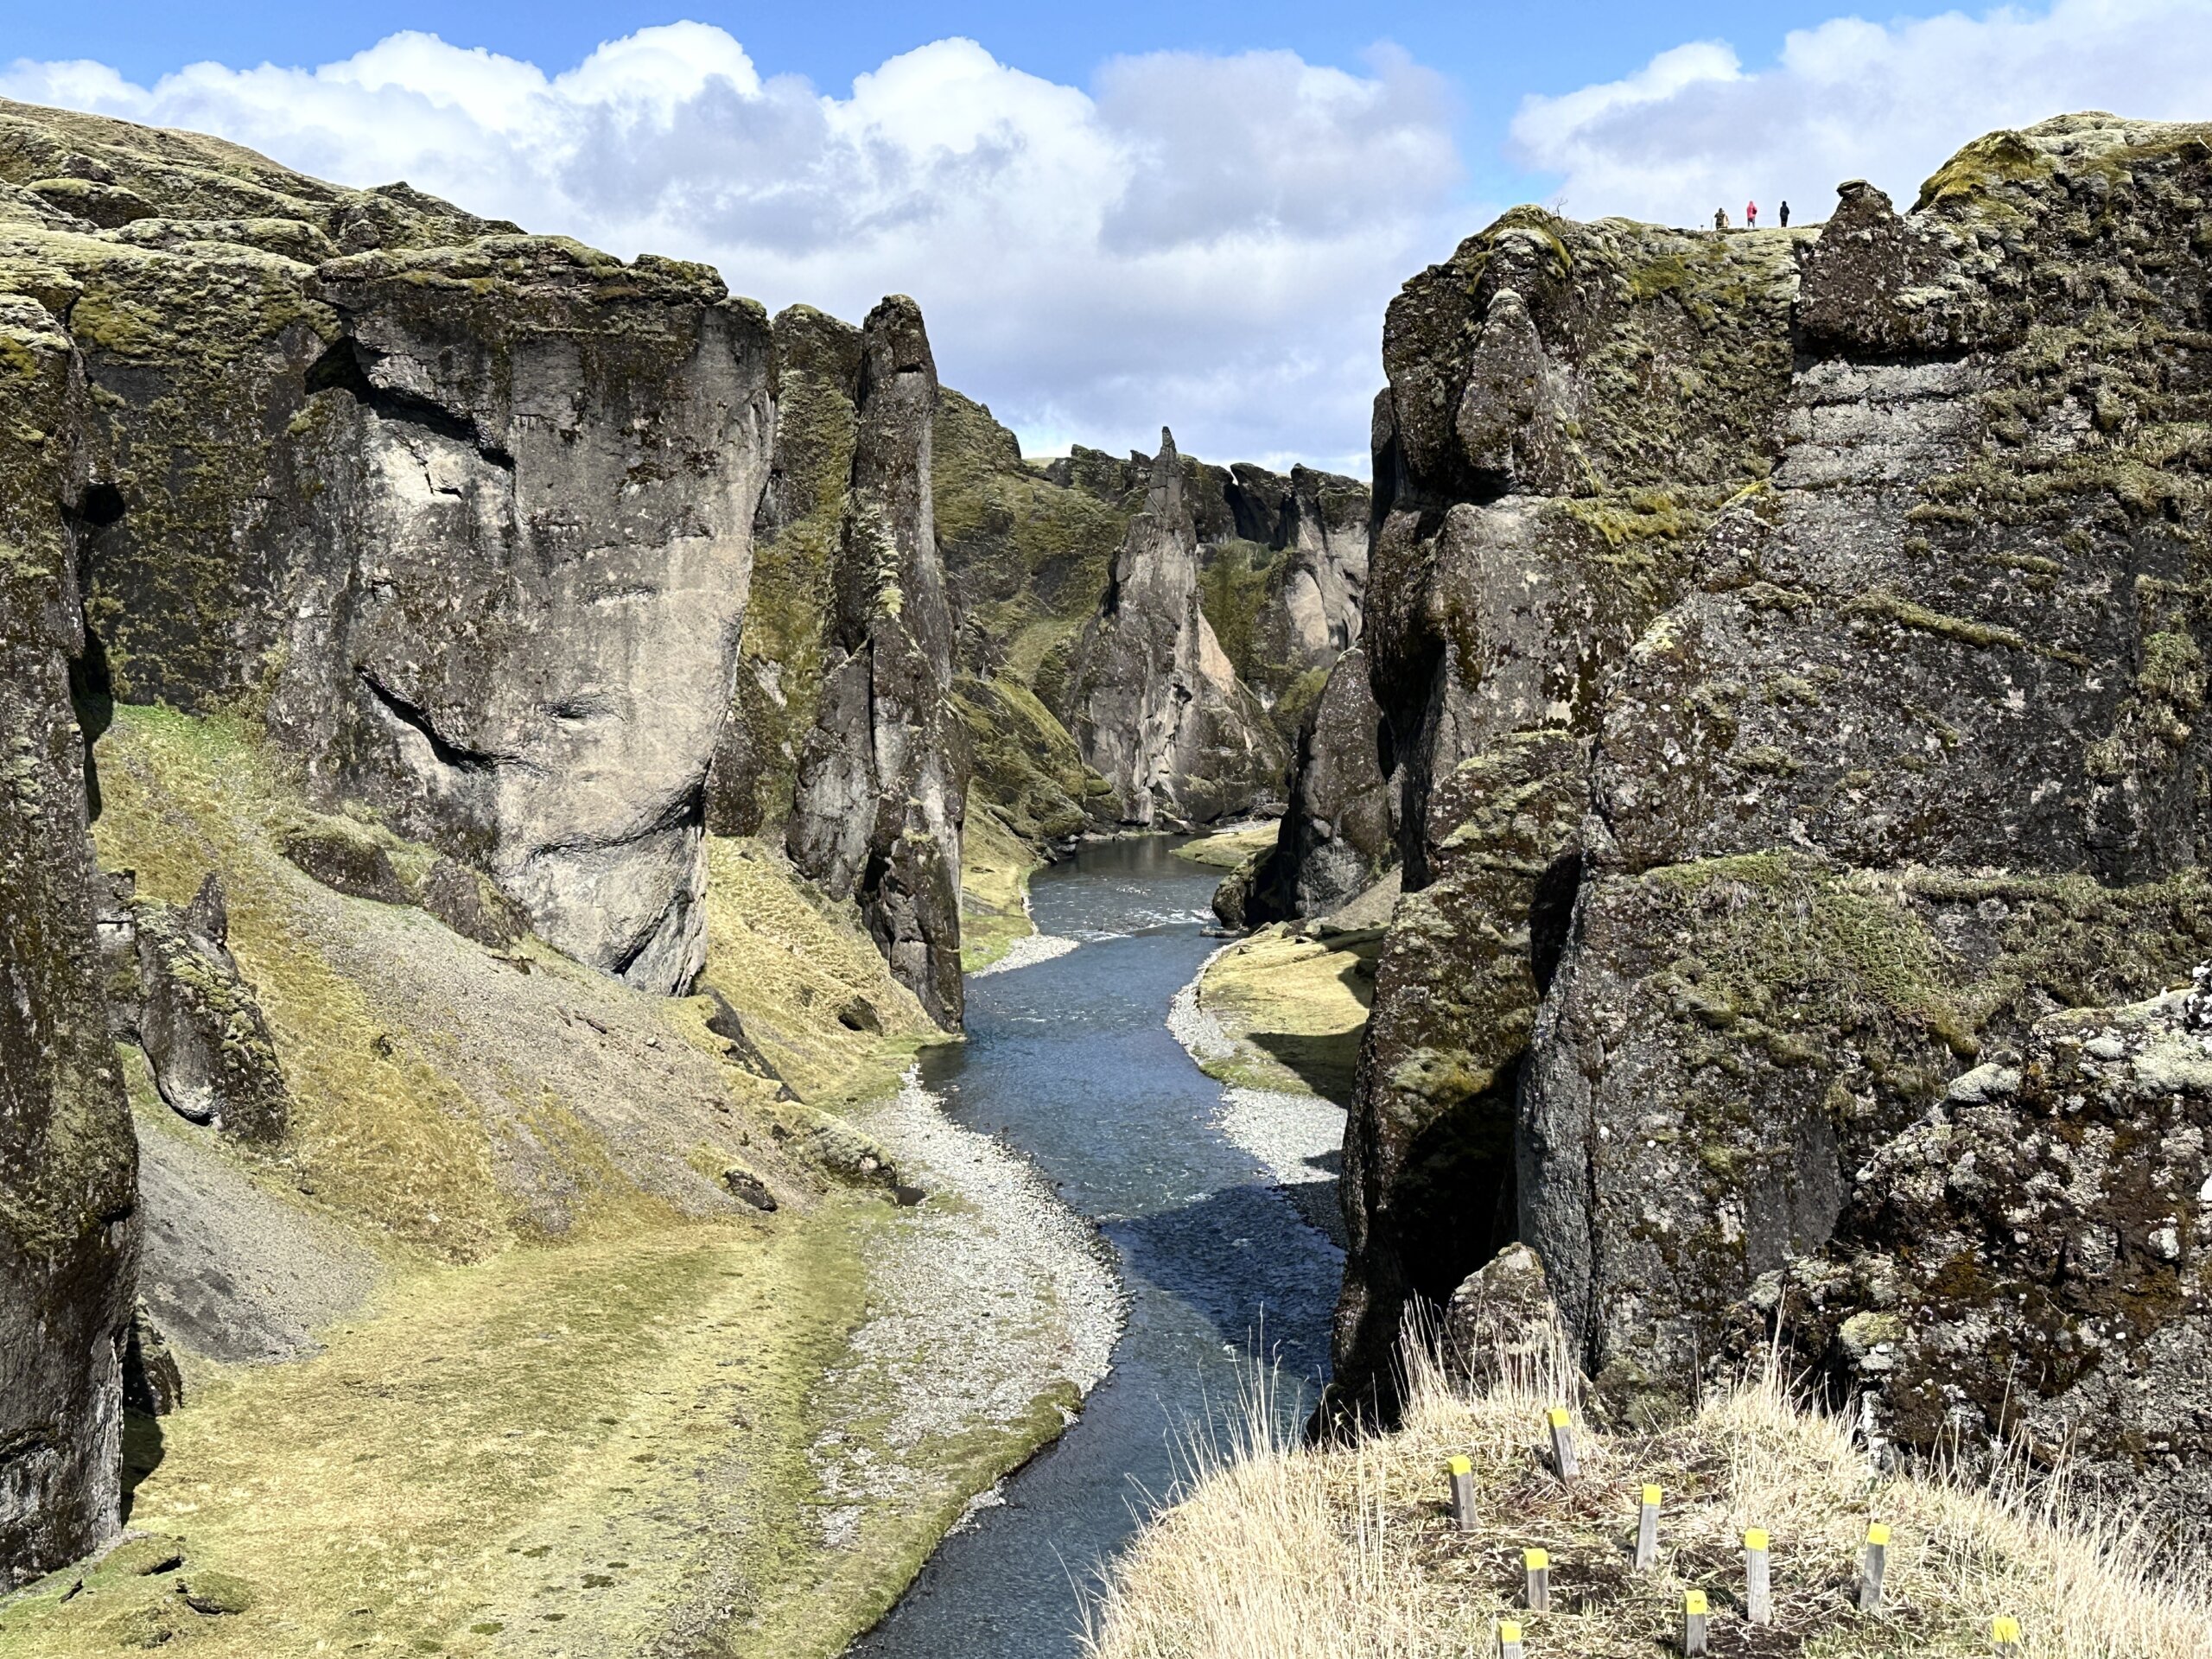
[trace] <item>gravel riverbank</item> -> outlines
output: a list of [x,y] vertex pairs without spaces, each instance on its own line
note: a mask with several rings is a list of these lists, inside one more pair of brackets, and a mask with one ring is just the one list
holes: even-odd
[[[1315,1094],[1224,1085],[1218,1126],[1229,1140],[1255,1158],[1304,1219],[1342,1250],[1347,1243],[1337,1190],[1346,1113],[1331,1101]],[[1166,1024],[1195,1063],[1206,1069],[1236,1058],[1239,1044],[1220,1020],[1203,1005],[1202,993],[1206,973],[1235,946],[1227,944],[1212,955],[1172,1001]]]
[[[851,1548],[872,1509],[944,1503],[948,1491],[972,1512],[974,1488],[988,1484],[1056,1435],[1108,1371],[1127,1303],[1104,1242],[1061,1202],[1029,1162],[990,1137],[952,1122],[934,1095],[911,1075],[896,1096],[855,1119],[890,1153],[903,1177],[929,1195],[867,1248],[868,1313],[849,1340],[850,1360],[827,1380],[822,1433],[811,1453],[826,1503],[820,1518],[825,1543]],[[947,1449],[982,1440],[997,1446],[980,1468],[971,1453],[948,1460]],[[881,1427],[864,1441],[834,1426],[873,1420]]]

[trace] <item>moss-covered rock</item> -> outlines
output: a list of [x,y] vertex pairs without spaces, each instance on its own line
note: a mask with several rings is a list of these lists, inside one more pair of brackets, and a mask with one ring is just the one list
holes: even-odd
[[149,899],[135,906],[140,1001],[136,1024],[162,1099],[181,1116],[251,1141],[268,1141],[282,1138],[289,1119],[289,1098],[274,1044],[257,1001],[229,948],[226,904],[219,876],[210,872],[192,904],[182,908]]
[[[2076,116],[1970,145],[1904,215],[1859,183],[1822,230],[1708,236],[1516,212],[1407,287],[1385,329],[1391,385],[1378,410],[1378,517],[1367,633],[1385,763],[1395,769],[1407,897],[1385,957],[1352,1133],[1383,1144],[1433,1088],[1520,1071],[1491,1120],[1446,1137],[1465,1161],[1512,1135],[1510,1178],[1426,1198],[1412,1173],[1346,1196],[1376,1218],[1457,1226],[1506,1185],[1586,1365],[1631,1414],[1678,1409],[1703,1357],[1728,1351],[1760,1276],[1803,1269],[1821,1284],[1922,1272],[1919,1229],[1853,1197],[1858,1172],[1912,1164],[1925,1116],[1977,1065],[2006,1071],[2037,1019],[2151,995],[2206,952],[2202,817],[2203,387],[2193,346],[2207,290],[2192,249],[2212,167],[2204,130]],[[1451,846],[1483,843],[1502,797],[1451,802],[1452,766],[1514,734],[1547,731],[1583,746],[1566,793],[1585,800],[1570,930],[1543,927],[1525,891],[1452,912]],[[1560,951],[1540,1007],[1471,1008],[1392,962],[1460,950],[1464,937],[1535,962],[1548,939]],[[1821,1327],[1842,1375],[1903,1351],[1880,1294],[1822,1291],[1837,1310]],[[2012,1306],[1972,1275],[1953,1282],[1945,1340]],[[1995,1190],[1958,1201],[1954,1219],[2001,1236],[2009,1211]],[[1344,1304],[1381,1335],[1367,1257],[1355,1251]],[[2129,1313],[2148,1344],[2153,1329],[2173,1314],[2139,1300]],[[1417,1265],[1457,1271],[1446,1241]]]
[[73,708],[72,689],[91,691],[75,542],[63,506],[78,497],[86,390],[80,364],[56,315],[33,297],[0,294],[0,1342],[8,1382],[0,1390],[0,1586],[11,1586],[98,1548],[119,1526],[122,1366],[130,1314],[139,1230],[135,1205],[136,1150],[108,1034],[104,972],[95,939],[95,873],[86,836],[88,745]]

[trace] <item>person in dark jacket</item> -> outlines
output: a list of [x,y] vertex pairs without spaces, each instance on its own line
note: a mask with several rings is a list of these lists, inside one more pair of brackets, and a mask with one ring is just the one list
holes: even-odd
[[1787,228],[1789,221],[1789,206],[1785,199],[1779,205],[1779,224],[1782,228]]
[[1716,208],[1713,216],[1713,228],[1717,231],[1726,231],[1730,225],[1725,209]]

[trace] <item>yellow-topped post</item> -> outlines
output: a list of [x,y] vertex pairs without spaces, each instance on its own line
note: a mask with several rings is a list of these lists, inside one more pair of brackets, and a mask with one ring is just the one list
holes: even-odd
[[1891,1536],[1887,1524],[1877,1522],[1869,1523],[1866,1533],[1863,1569],[1859,1585],[1858,1604],[1859,1611],[1869,1613],[1878,1611],[1881,1605],[1886,1563],[1886,1550]]
[[1499,1623],[1497,1629],[1497,1659],[1525,1659],[1522,1628],[1517,1622],[1505,1620]]
[[1527,1609],[1533,1612],[1548,1612],[1549,1609],[1549,1563],[1548,1552],[1541,1548],[1524,1550],[1525,1594]]
[[1748,1623],[1759,1625],[1772,1624],[1771,1587],[1770,1568],[1769,1536],[1764,1529],[1751,1528],[1743,1535],[1746,1577],[1746,1615]]
[[2017,1618],[2010,1616],[1996,1616],[1992,1622],[1992,1640],[1994,1651],[2006,1659],[2015,1659],[2023,1652],[2021,1627]]
[[1447,1463],[1450,1488],[1450,1503],[1455,1529],[1461,1532],[1472,1532],[1476,1527],[1476,1511],[1474,1485],[1471,1460],[1466,1456],[1452,1456]]
[[1562,1482],[1572,1482],[1579,1477],[1579,1467],[1573,1441],[1570,1414],[1564,1406],[1554,1406],[1548,1411],[1548,1420],[1554,1470]]
[[1707,1651],[1708,1607],[1706,1594],[1700,1590],[1689,1590],[1684,1596],[1681,1648],[1684,1656],[1703,1655]]
[[1639,1510],[1634,1564],[1637,1570],[1649,1570],[1656,1562],[1658,1518],[1662,1494],[1660,1485],[1647,1484],[1643,1486]]

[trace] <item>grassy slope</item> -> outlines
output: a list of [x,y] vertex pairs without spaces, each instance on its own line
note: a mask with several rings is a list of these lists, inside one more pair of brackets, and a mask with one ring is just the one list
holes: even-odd
[[[834,1408],[863,1440],[883,1403],[831,1399],[870,1292],[863,1257],[908,1214],[835,1181],[799,1152],[831,1119],[817,1109],[881,1092],[928,1029],[863,935],[756,843],[710,848],[709,978],[811,1105],[776,1102],[773,1087],[723,1061],[704,1001],[644,998],[531,944],[502,957],[467,943],[414,910],[340,897],[304,878],[276,852],[275,832],[305,811],[274,760],[225,724],[127,709],[100,748],[106,810],[96,830],[108,867],[136,868],[142,895],[181,900],[215,868],[230,893],[232,947],[260,995],[295,1096],[295,1134],[272,1155],[215,1147],[274,1200],[337,1225],[384,1264],[381,1290],[329,1331],[322,1354],[283,1366],[230,1365],[188,1355],[188,1405],[162,1420],[132,1419],[131,1451],[142,1469],[130,1523],[183,1538],[185,1569],[142,1579],[120,1566],[56,1576],[0,1607],[0,1655],[105,1654],[168,1630],[194,1653],[269,1656],[372,1647],[451,1653],[626,1652],[671,1633],[712,1652],[830,1655],[880,1609],[967,1496],[1059,1423],[1047,1406],[907,1452],[926,1471],[917,1500],[866,1520],[851,1550],[824,1545],[816,1444]],[[175,1592],[198,1573],[242,1580],[254,1605],[230,1617],[193,1613]],[[783,1202],[772,1217],[732,1205],[712,1177],[734,1160],[762,1174]],[[884,1034],[852,1030],[838,1014],[865,1001]]]
[[1229,947],[1211,960],[1198,982],[1198,1007],[1217,1021],[1234,1048],[1226,1057],[1200,1058],[1203,1069],[1227,1084],[1264,1090],[1318,1094],[1348,1108],[1381,945],[1379,932],[1332,933],[1313,938],[1275,924]]
[[1176,849],[1177,855],[1195,862],[1226,869],[1234,869],[1252,854],[1275,846],[1280,827],[1271,821],[1237,826],[1188,841]]
[[[1209,1457],[1180,1503],[1158,1518],[1120,1565],[1097,1611],[1092,1659],[1427,1659],[1493,1651],[1496,1620],[1518,1619],[1533,1659],[1640,1659],[1676,1649],[1684,1591],[1701,1588],[1711,1600],[1713,1653],[1842,1659],[1962,1659],[1988,1653],[1992,1617],[2018,1618],[2032,1659],[2180,1659],[2202,1654],[2211,1610],[2200,1583],[2145,1579],[2124,1542],[2060,1522],[2018,1494],[1879,1475],[1840,1424],[1798,1411],[1772,1386],[1752,1386],[1712,1404],[1689,1425],[1653,1438],[1580,1433],[1584,1478],[1568,1491],[1539,1460],[1548,1387],[1509,1385],[1472,1398],[1425,1370],[1403,1430],[1334,1449],[1253,1444],[1228,1457]],[[1755,1632],[1741,1620],[1743,1529],[1770,1532],[1776,1624]],[[1885,1612],[1862,1618],[1853,1605],[1857,1558],[1870,1520],[1892,1527]],[[1662,1486],[1660,1558],[1653,1572],[1628,1571],[1640,1485]],[[1467,1455],[1477,1476],[1478,1529],[1455,1533],[1446,1509],[1447,1458]],[[1556,1611],[1519,1612],[1522,1550],[1548,1548]]]
[[1015,941],[1035,932],[1026,903],[1029,874],[1037,867],[1033,849],[1015,835],[995,812],[976,802],[966,823],[963,843],[962,957],[964,971],[973,973],[1000,959]]

